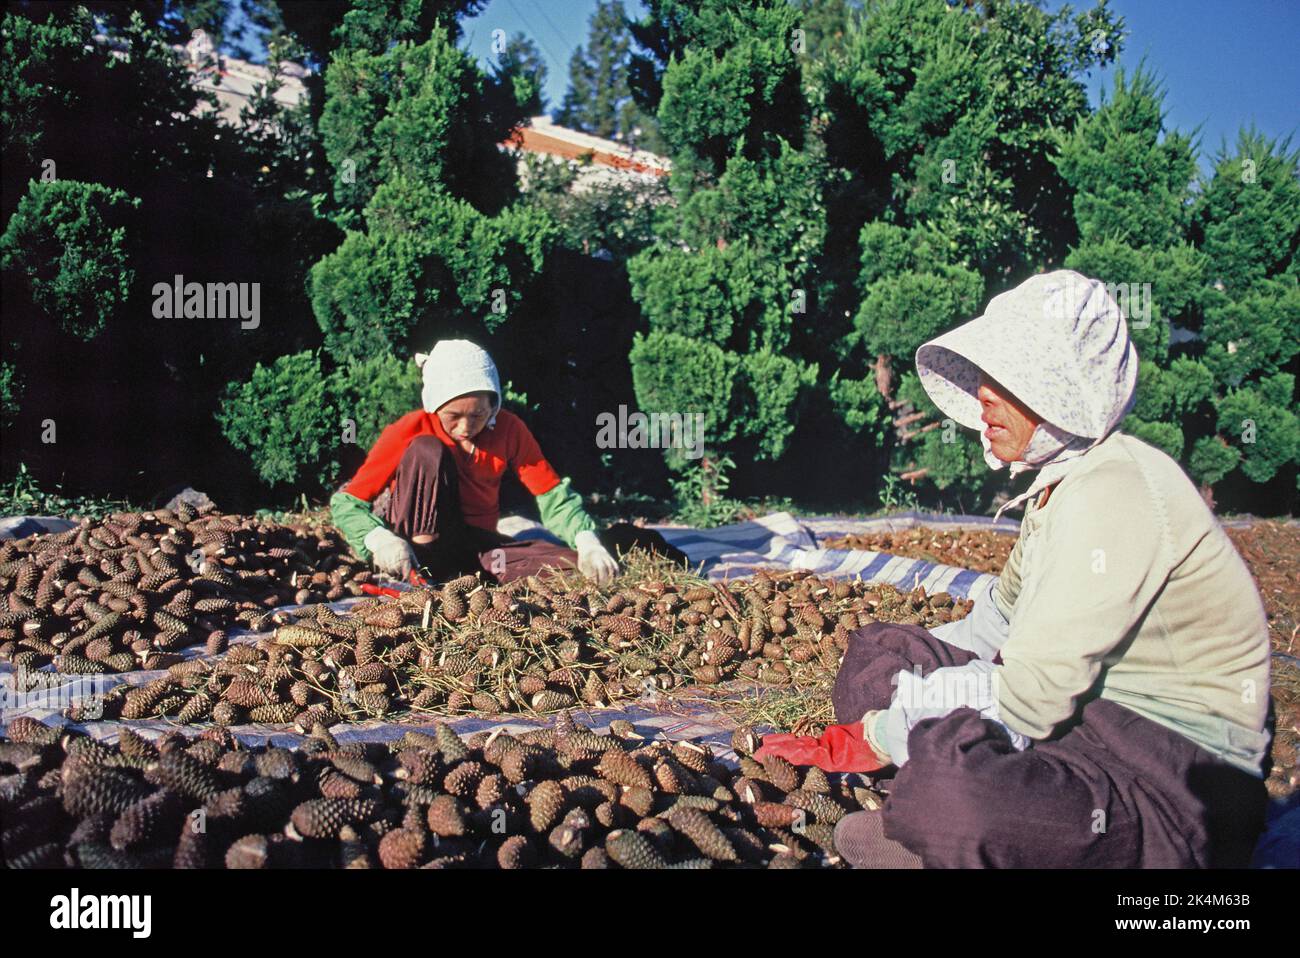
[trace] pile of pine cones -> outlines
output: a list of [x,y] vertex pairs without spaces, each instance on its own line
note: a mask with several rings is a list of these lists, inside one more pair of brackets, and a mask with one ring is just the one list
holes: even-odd
[[[708,686],[734,679],[770,686],[789,686],[834,676],[851,631],[874,621],[911,622],[928,627],[966,615],[968,604],[944,594],[904,593],[887,586],[832,581],[798,572],[767,574],[727,586],[687,578],[676,584],[653,577],[621,589],[603,591],[557,577],[521,579],[503,586],[488,585],[469,575],[438,588],[415,589],[396,599],[366,598],[340,616],[322,604],[284,624],[255,644],[236,644],[217,660],[194,659],[171,664],[166,675],[139,686],[114,688],[95,706],[96,717],[135,719],[166,717],[178,722],[293,724],[300,730],[409,711],[441,713],[548,713],[576,706],[599,707],[685,686]],[[77,722],[85,718],[74,707],[67,716]]]
[[286,867],[407,868],[501,867],[664,868],[838,866],[832,838],[834,824],[850,811],[880,806],[864,779],[811,770],[801,773],[779,757],[757,762],[751,756],[759,740],[746,728],[732,736],[741,766],[734,770],[716,760],[708,747],[686,742],[646,741],[626,722],[613,724],[610,735],[594,734],[561,712],[554,726],[517,735],[478,733],[463,740],[442,723],[385,745],[337,742],[323,726],[316,726],[300,749],[238,747],[226,729],[212,727],[191,740],[172,732],[153,743],[127,730],[114,746],[25,719],[14,720],[0,744],[0,863],[9,867],[113,867],[248,868]]
[[284,604],[329,601],[360,593],[359,585],[371,576],[335,531],[322,534],[248,517],[228,516],[182,504],[175,512],[165,509],[142,513],[117,512],[97,523],[87,520],[65,533],[41,535],[0,545],[0,587],[7,595],[0,609],[0,659],[29,672],[52,662],[61,673],[110,673],[165,668],[181,660],[177,650],[203,641],[214,654],[225,648],[225,631],[238,623],[259,631],[270,626],[270,608]]

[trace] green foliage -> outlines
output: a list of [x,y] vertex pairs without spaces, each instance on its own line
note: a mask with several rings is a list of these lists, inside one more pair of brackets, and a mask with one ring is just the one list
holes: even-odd
[[1098,111],[1079,123],[1072,134],[1063,137],[1058,165],[1063,177],[1075,188],[1074,212],[1082,238],[1112,238],[1135,247],[1168,247],[1182,241],[1189,219],[1188,189],[1197,169],[1190,138],[1176,132],[1164,133],[1163,92],[1152,75],[1140,68],[1127,81],[1123,69],[1117,70],[1113,91]]
[[440,34],[452,45],[460,38],[460,18],[476,15],[486,5],[486,0],[351,0],[350,5],[333,31],[333,39],[341,49],[381,53],[390,48],[392,44],[428,37],[432,32]]
[[672,149],[672,189],[677,201],[658,220],[659,242],[628,261],[628,278],[651,332],[632,349],[633,377],[641,407],[687,411],[706,398],[710,412],[708,442],[711,449],[726,450],[751,461],[781,457],[820,367],[793,345],[808,313],[815,260],[825,243],[824,161],[817,151],[804,149],[805,102],[800,89],[800,65],[789,45],[797,14],[784,3],[733,4],[715,0],[693,10],[680,52],[667,64],[658,114],[661,130]]
[[368,449],[378,438],[384,428],[401,416],[421,407],[422,380],[420,370],[411,359],[401,359],[385,352],[360,360],[353,360],[335,370],[331,376],[333,393],[338,397],[338,410],[356,423],[355,441],[359,447]]
[[116,511],[140,511],[144,507],[127,500],[101,496],[63,495],[64,487],[56,482],[45,490],[28,469],[26,464],[20,461],[11,480],[0,484],[0,515],[8,516],[31,515],[55,515],[69,517],[101,519]]
[[[96,41],[96,26],[89,11],[79,4],[49,9],[39,22],[22,14],[20,7],[5,13],[0,25],[0,142],[3,146],[4,214],[10,214],[31,178],[51,176],[126,189],[131,196],[143,195],[139,185],[171,175],[184,177],[205,176],[218,154],[223,162],[234,162],[230,143],[218,143],[216,117],[194,115],[199,104],[215,105],[215,95],[201,92],[189,82],[189,71],[163,37],[139,12],[119,8],[121,24],[112,31],[113,46]],[[128,105],[106,110],[105,104]]]
[[1300,416],[1296,415],[1295,376],[1288,373],[1280,373],[1259,381],[1256,385],[1233,389],[1217,403],[1219,433],[1229,436],[1237,442],[1242,454],[1241,470],[1253,482],[1268,482],[1282,468],[1300,459]]
[[869,4],[864,15],[851,20],[842,43],[835,46],[815,75],[812,106],[828,123],[825,136],[831,158],[849,174],[842,194],[861,208],[864,219],[885,218],[903,227],[928,222],[947,240],[946,260],[972,267],[987,277],[1012,275],[1061,252],[1072,230],[1061,209],[1069,194],[1051,160],[1054,129],[1069,129],[1088,109],[1081,77],[1082,71],[1111,61],[1117,51],[1123,23],[1101,5],[1077,14],[1066,6],[1050,14],[1035,4],[1004,0],[956,8],[939,0],[889,0]]
[[816,364],[805,364],[785,356],[765,349],[741,355],[735,415],[739,417],[739,433],[751,438],[756,447],[755,460],[780,459],[797,422],[799,403],[817,380],[818,368]]
[[705,448],[712,450],[721,449],[736,436],[739,424],[731,413],[741,358],[711,343],[695,340],[675,332],[654,331],[636,336],[630,355],[634,386],[640,410],[647,413],[655,412],[704,413]]
[[919,509],[920,505],[915,489],[904,485],[904,481],[892,473],[885,475],[879,497],[880,509],[885,512],[914,511]]
[[[1066,7],[1050,14],[1037,5],[1007,0],[958,7],[936,0],[878,0],[850,19],[839,42],[822,46],[816,65],[805,71],[804,84],[830,169],[824,194],[830,210],[829,241],[854,258],[829,248],[818,265],[860,294],[856,301],[844,301],[833,288],[822,290],[827,303],[844,306],[822,317],[821,326],[836,339],[831,354],[854,382],[864,367],[877,366],[881,390],[902,376],[898,390],[880,398],[902,403],[895,409],[880,403],[875,434],[890,444],[889,418],[923,414],[890,453],[894,471],[920,471],[927,487],[959,493],[981,492],[990,479],[977,441],[948,429],[921,431],[938,414],[911,374],[915,349],[930,338],[977,315],[988,293],[998,291],[1063,254],[1075,227],[1068,214],[1070,188],[1053,162],[1060,131],[1069,131],[1089,113],[1082,72],[1114,59],[1123,26],[1102,4],[1078,14]],[[843,387],[831,387],[837,404],[850,396]],[[862,418],[854,410],[841,410],[841,418]]]
[[1232,296],[1256,283],[1284,271],[1300,245],[1300,183],[1297,179],[1297,152],[1290,150],[1289,142],[1277,143],[1252,130],[1240,132],[1235,154],[1223,147],[1215,159],[1214,174],[1202,193],[1193,217],[1203,238],[1202,248],[1214,263],[1215,277]]
[[640,304],[652,330],[684,337],[697,337],[718,346],[730,340],[737,308],[730,287],[731,265],[738,255],[713,247],[694,252],[669,249],[643,253],[628,262],[628,271],[634,298]]
[[878,388],[874,379],[855,379],[841,378],[837,369],[826,385],[835,411],[845,426],[860,438],[876,446],[884,445],[888,435],[888,412],[886,403]]
[[1123,422],[1122,430],[1145,442],[1162,450],[1172,458],[1177,459],[1181,458],[1184,444],[1183,432],[1179,426],[1169,422],[1157,421],[1146,421],[1130,414]]
[[[495,212],[515,195],[511,159],[496,147],[523,114],[514,98],[514,76],[504,74],[489,82],[468,54],[456,48],[443,31],[435,31],[423,43],[401,42],[376,54],[363,49],[342,50],[330,61],[325,78],[326,99],[320,126],[326,156],[334,172],[334,197],[340,209],[337,219],[341,226],[352,225],[383,183],[398,178],[432,189],[444,189],[486,213]],[[503,87],[508,87],[509,108],[498,98]]]
[[848,0],[790,0],[791,5],[798,13],[798,29],[803,30],[804,54],[811,59],[824,59],[834,49],[841,45],[850,20],[852,8],[856,5]]
[[712,528],[734,522],[745,510],[745,502],[725,496],[731,480],[729,474],[736,462],[728,455],[717,459],[706,459],[690,469],[680,478],[670,480],[675,502],[673,520],[694,528]]
[[898,401],[908,408],[928,413],[930,423],[939,422],[939,428],[932,428],[916,437],[911,444],[900,445],[893,451],[892,468],[897,472],[926,468],[925,480],[939,490],[960,493],[980,492],[989,484],[990,476],[978,437],[949,420],[939,418],[943,415],[930,401],[915,371],[909,371],[902,376],[897,392]]
[[420,406],[421,375],[414,363],[386,352],[347,362],[326,373],[319,352],[306,351],[280,357],[266,367],[259,363],[246,383],[228,383],[217,417],[223,433],[234,447],[248,454],[258,475],[267,483],[313,484],[326,489],[338,482],[338,457],[346,441],[368,449],[387,425]]
[[[885,223],[872,223],[864,227],[862,237],[863,281],[865,294],[854,323],[856,330],[869,353],[910,358],[921,344],[962,320],[976,315],[985,285],[979,274],[960,266],[937,262],[922,230],[905,231]],[[878,249],[882,258],[875,258]]]
[[80,8],[69,22],[59,23],[53,20],[42,23],[6,12],[0,31],[0,128],[6,164],[36,158],[43,138],[42,113],[66,107],[76,99],[77,91],[68,85],[58,83],[59,64],[69,62],[80,65],[88,58],[83,48],[93,27],[88,11]]
[[123,192],[96,184],[71,181],[40,182],[33,180],[0,238],[0,262],[5,273],[19,276],[31,300],[47,320],[66,332],[87,341],[97,336],[128,296],[134,277],[127,252],[128,223],[140,203]]
[[419,44],[404,39],[376,52],[370,43],[340,49],[327,68],[322,137],[334,176],[339,222],[349,227],[342,244],[310,269],[310,299],[329,354],[341,362],[408,349],[413,337],[422,341],[452,334],[473,335],[497,330],[521,303],[560,233],[547,211],[536,203],[504,204],[515,196],[513,160],[496,146],[523,113],[514,93],[519,71],[508,65],[489,80],[466,53],[456,48],[448,30],[438,28]]
[[1208,296],[1204,327],[1205,350],[1204,361],[1218,382],[1228,386],[1239,385],[1253,375],[1270,375],[1284,369],[1300,349],[1300,286],[1294,276],[1280,276],[1270,279],[1260,279],[1236,298],[1230,298],[1215,291]]
[[367,232],[349,232],[341,246],[311,268],[310,279],[311,300],[329,352],[339,361],[407,347],[412,336],[425,337],[434,330],[495,330],[523,297],[527,282],[541,269],[547,249],[557,240],[557,227],[544,210],[528,205],[513,207],[490,219],[468,204],[432,187],[398,177],[380,187],[365,212]]
[[522,33],[516,33],[507,40],[504,50],[500,53],[494,72],[499,81],[504,77],[520,110],[531,117],[543,112],[545,104],[544,88],[548,71],[546,64],[535,42]]
[[23,391],[23,382],[17,366],[11,363],[0,361],[0,427],[8,428],[14,421],[19,411],[20,401]]
[[[1151,296],[1139,316],[1129,303],[1129,327],[1141,357],[1137,403],[1122,428],[1184,462],[1192,476],[1207,487],[1223,480],[1238,467],[1249,481],[1263,483],[1296,463],[1300,444],[1295,408],[1294,377],[1284,372],[1300,348],[1300,287],[1289,269],[1300,234],[1300,188],[1296,152],[1253,133],[1242,133],[1235,156],[1220,152],[1211,180],[1194,191],[1195,161],[1189,137],[1164,129],[1163,95],[1154,79],[1141,69],[1129,81],[1119,72],[1113,92],[1098,110],[1061,139],[1060,170],[1076,191],[1074,205],[1080,240],[1064,264],[1108,283],[1147,285]],[[1174,330],[1200,332],[1174,346]],[[1217,422],[1218,435],[1205,433]]]
[[1196,440],[1188,462],[1188,470],[1194,480],[1206,487],[1210,487],[1219,482],[1237,467],[1241,458],[1240,450],[1226,443],[1220,436],[1203,436]]
[[235,448],[249,454],[258,475],[268,484],[316,480],[325,486],[337,479],[337,464],[328,454],[339,445],[342,427],[336,392],[321,368],[319,352],[307,351],[280,357],[266,367],[258,363],[247,383],[229,383],[216,415],[224,435]]
[[925,480],[941,491],[951,490],[956,493],[979,491],[989,482],[989,471],[983,457],[980,442],[967,432],[939,429],[922,434],[907,450],[911,457],[897,456],[894,462],[903,465],[926,468]]
[[738,150],[751,157],[770,155],[784,142],[800,145],[806,108],[800,89],[800,69],[789,40],[797,24],[797,13],[785,3],[762,0],[751,5],[705,4],[713,16],[700,18],[701,33],[668,68],[663,81],[663,96],[658,112],[661,133],[673,152],[675,178],[721,175],[728,157]]

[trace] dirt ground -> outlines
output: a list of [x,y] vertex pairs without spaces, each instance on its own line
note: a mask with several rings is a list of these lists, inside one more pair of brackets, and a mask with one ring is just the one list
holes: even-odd
[[[1300,548],[1300,526],[1273,521],[1259,521],[1246,528],[1228,528],[1228,534],[1253,574],[1266,610],[1273,650],[1271,691],[1277,717],[1273,755],[1274,769],[1266,784],[1275,798],[1292,794],[1300,784],[1297,752],[1300,747]],[[919,527],[898,532],[851,536],[821,541],[820,547],[864,549],[932,561],[992,573],[1000,572],[1016,540],[1014,535],[981,531],[950,531]]]

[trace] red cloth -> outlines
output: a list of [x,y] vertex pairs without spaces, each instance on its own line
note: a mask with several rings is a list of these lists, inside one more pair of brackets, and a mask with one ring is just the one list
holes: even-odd
[[826,771],[849,772],[871,772],[891,765],[891,761],[877,754],[864,738],[862,722],[828,726],[820,738],[787,734],[777,734],[766,736],[754,756],[758,761],[771,754],[782,757],[794,765],[814,765]]
[[457,470],[461,509],[467,524],[495,531],[499,515],[499,493],[502,477],[507,470],[512,470],[531,495],[538,496],[550,491],[562,480],[544,457],[536,440],[520,418],[504,409],[497,413],[495,428],[484,428],[473,440],[477,449],[473,455],[464,452],[444,430],[438,416],[419,409],[402,417],[385,429],[371,449],[364,463],[343,491],[369,503],[393,483],[397,468],[408,445],[417,436],[434,435],[452,452]]

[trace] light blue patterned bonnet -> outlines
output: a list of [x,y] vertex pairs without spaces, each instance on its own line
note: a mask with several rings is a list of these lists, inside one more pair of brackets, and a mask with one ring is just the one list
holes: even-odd
[[1062,478],[1079,458],[1114,431],[1135,402],[1139,360],[1122,311],[1103,283],[1066,269],[1035,276],[990,300],[984,314],[920,346],[915,357],[920,382],[944,415],[979,433],[986,463],[995,471],[1005,465],[991,451],[980,417],[982,410],[978,397],[981,370],[1044,420],[1032,435],[1022,459],[1010,464],[1011,475],[1035,468],[1040,472],[1029,489],[1000,507],[998,515]]

